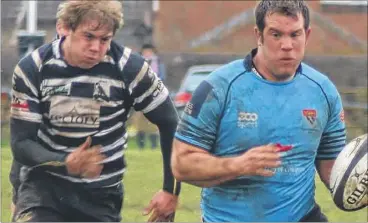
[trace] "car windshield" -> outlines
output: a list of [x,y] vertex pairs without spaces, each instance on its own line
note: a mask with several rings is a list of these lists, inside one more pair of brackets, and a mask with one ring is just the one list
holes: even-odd
[[184,82],[182,86],[181,92],[182,91],[184,91],[193,92],[197,87],[210,73],[210,71],[203,71],[199,72],[195,72],[189,75]]

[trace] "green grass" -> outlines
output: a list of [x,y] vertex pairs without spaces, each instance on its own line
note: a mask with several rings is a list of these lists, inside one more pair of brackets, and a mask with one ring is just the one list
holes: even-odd
[[[124,180],[125,190],[125,199],[122,213],[123,217],[123,222],[145,222],[148,218],[141,215],[142,210],[149,202],[154,193],[161,188],[162,180],[162,159],[159,150],[154,151],[147,149],[143,151],[138,151],[134,143],[130,143],[131,147],[127,150],[126,155],[128,167]],[[355,212],[344,212],[336,208],[327,190],[317,178],[317,188],[316,193],[317,201],[332,222],[367,222],[367,209]],[[200,211],[199,207],[200,193],[200,189],[196,187],[187,184],[183,184],[180,199],[180,204],[176,216],[176,222],[200,222]],[[8,178],[12,156],[6,140],[2,140],[1,159],[1,222],[9,222],[10,218],[11,187]]]

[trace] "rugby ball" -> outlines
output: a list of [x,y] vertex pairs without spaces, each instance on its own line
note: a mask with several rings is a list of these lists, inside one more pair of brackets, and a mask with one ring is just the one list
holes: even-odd
[[354,139],[347,144],[338,156],[331,171],[330,180],[331,191],[334,202],[339,209],[346,211],[355,211],[363,208],[367,206],[368,200],[368,162],[367,133]]

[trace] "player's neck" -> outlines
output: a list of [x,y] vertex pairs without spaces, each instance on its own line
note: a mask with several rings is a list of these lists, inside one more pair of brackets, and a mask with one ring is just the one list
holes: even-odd
[[257,54],[253,57],[253,63],[255,71],[260,76],[264,79],[274,82],[281,82],[288,81],[294,78],[295,74],[286,79],[280,79],[278,78],[274,75],[267,68],[265,64],[266,62],[264,61],[266,61],[264,57],[260,51],[258,50]]
[[254,68],[258,74],[259,75],[263,78],[267,80],[273,81],[277,81],[270,73],[267,69],[263,62],[261,62],[265,60],[260,57],[262,57],[258,51],[257,54],[254,56],[253,61]]
[[70,50],[70,43],[66,37],[62,43],[61,42],[61,46],[62,54],[63,58],[67,63],[68,64],[72,66],[77,67],[78,64],[77,61],[74,60],[72,54]]

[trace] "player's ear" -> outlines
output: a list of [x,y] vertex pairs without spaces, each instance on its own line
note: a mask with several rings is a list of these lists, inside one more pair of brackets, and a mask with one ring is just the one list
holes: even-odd
[[69,35],[69,30],[70,30],[63,22],[59,21],[57,21],[56,26],[56,31],[59,36],[65,36]]
[[306,43],[305,44],[307,45],[311,31],[312,31],[311,28],[312,27],[309,27],[305,30],[306,34]]
[[263,42],[262,33],[258,28],[256,25],[254,28],[254,32],[256,39],[258,47],[259,46],[261,46]]

